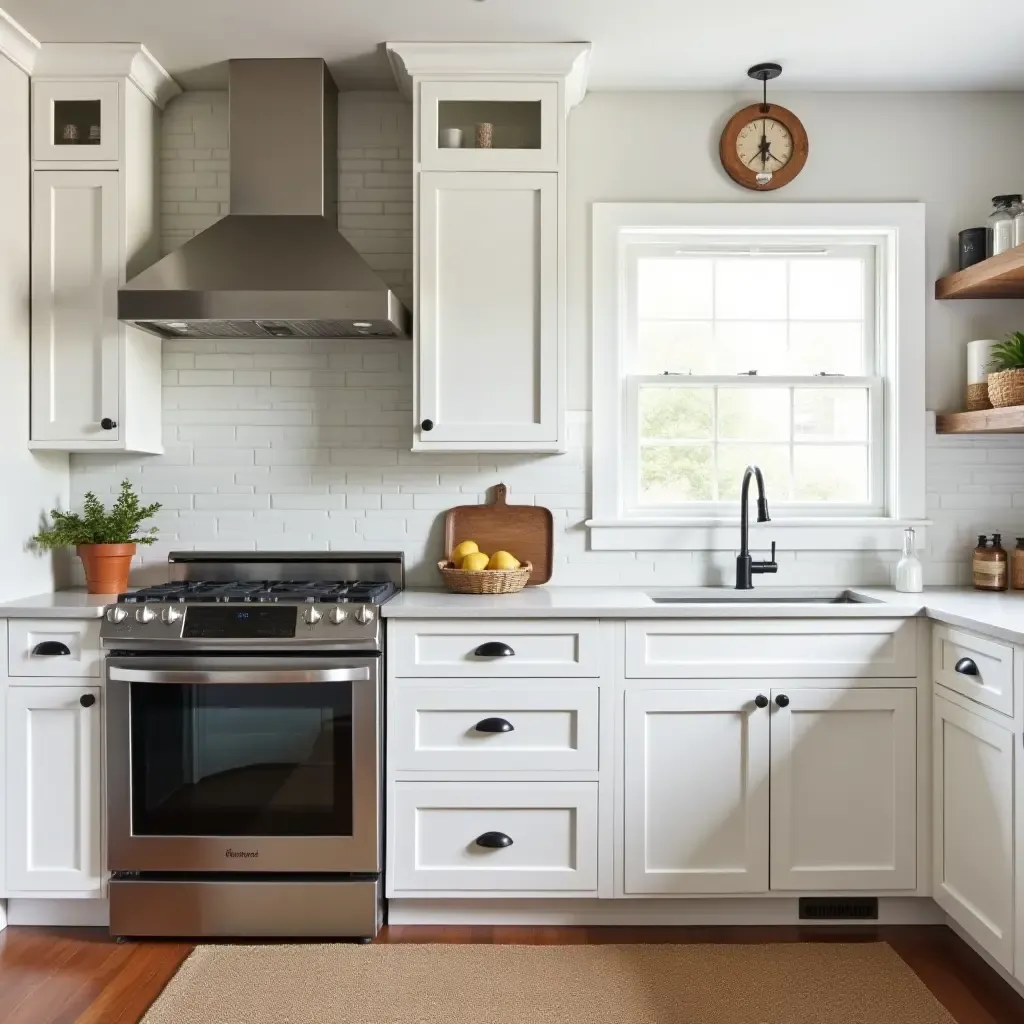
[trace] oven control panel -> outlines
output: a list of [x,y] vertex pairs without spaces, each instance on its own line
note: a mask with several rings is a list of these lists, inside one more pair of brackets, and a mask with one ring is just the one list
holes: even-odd
[[143,642],[148,647],[163,642],[189,646],[267,644],[292,646],[334,644],[341,646],[379,647],[381,637],[379,608],[373,605],[345,603],[269,602],[150,603],[114,603],[106,609],[101,627],[101,640],[106,648]]

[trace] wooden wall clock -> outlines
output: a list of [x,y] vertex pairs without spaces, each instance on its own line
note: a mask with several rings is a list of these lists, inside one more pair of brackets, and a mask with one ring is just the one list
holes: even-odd
[[800,173],[806,163],[809,147],[807,134],[798,117],[787,108],[767,102],[766,82],[782,73],[779,64],[759,64],[749,69],[748,75],[763,82],[763,103],[750,105],[736,112],[727,123],[720,139],[720,156],[724,169],[735,182],[754,191],[770,191],[786,185]]

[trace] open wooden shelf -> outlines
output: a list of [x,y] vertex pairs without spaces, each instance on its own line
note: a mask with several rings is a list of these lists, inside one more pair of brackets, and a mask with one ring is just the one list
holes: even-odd
[[1011,407],[962,412],[940,413],[936,415],[936,432],[940,434],[1024,433],[1024,405]]
[[1020,245],[982,261],[966,269],[940,278],[935,285],[935,299],[995,298],[1024,298],[1024,245]]

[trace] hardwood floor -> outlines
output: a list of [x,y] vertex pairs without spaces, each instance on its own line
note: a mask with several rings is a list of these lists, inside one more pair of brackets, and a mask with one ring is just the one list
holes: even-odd
[[[135,1024],[194,947],[189,943],[149,941],[115,944],[104,930],[11,927],[0,934],[0,1022],[14,1024]],[[377,942],[515,943],[542,944],[628,942],[712,942],[871,941],[881,938],[889,943],[961,1024],[1024,1024],[1024,1002],[954,933],[942,926],[828,928],[794,927],[740,927],[716,928],[395,926],[384,929]]]

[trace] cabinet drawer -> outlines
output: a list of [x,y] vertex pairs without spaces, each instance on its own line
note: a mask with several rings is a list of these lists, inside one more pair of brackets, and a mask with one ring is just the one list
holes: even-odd
[[101,662],[98,619],[74,620],[53,618],[49,619],[11,619],[8,623],[9,652],[8,657],[8,672],[11,677],[47,676],[52,677],[98,677],[101,673]]
[[597,886],[597,782],[550,782],[527,785],[508,783],[435,783],[401,782],[394,784],[392,885],[394,890],[595,891]]
[[389,650],[391,673],[398,676],[476,677],[480,678],[568,676],[573,677],[599,677],[599,623],[595,620],[523,620],[442,621],[389,622]]
[[558,680],[546,680],[548,689],[497,688],[482,680],[479,687],[468,685],[456,688],[408,687],[391,690],[392,709],[388,759],[395,770],[431,770],[598,770],[598,688],[593,686],[557,689]]
[[1013,684],[1013,651],[1010,646],[945,626],[934,626],[932,636],[932,657],[935,682],[962,694],[986,706],[1010,716],[1014,715]]
[[917,672],[916,621],[905,619],[819,619],[807,620],[668,620],[627,622],[626,627],[626,676],[634,678],[742,678],[754,671],[759,678],[912,677]]

